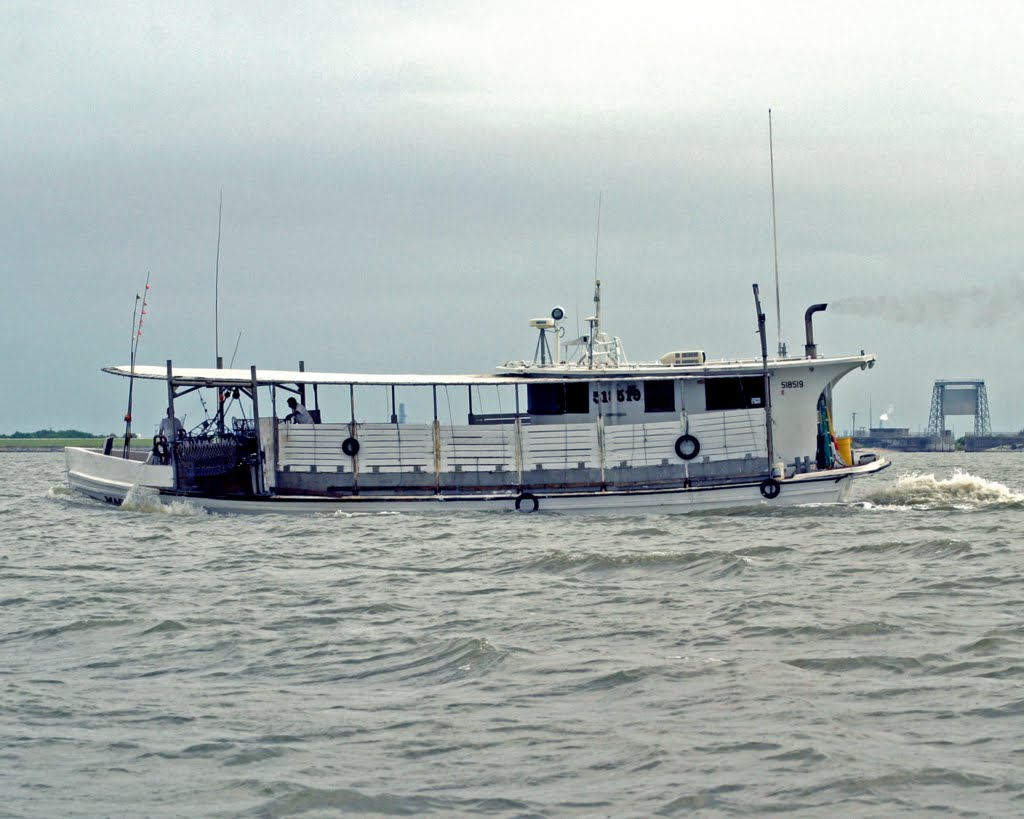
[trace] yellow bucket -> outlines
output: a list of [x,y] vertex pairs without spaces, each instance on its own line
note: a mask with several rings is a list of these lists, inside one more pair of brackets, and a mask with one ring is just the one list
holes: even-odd
[[836,439],[836,445],[839,456],[846,465],[851,466],[853,465],[852,447],[853,443],[852,437],[841,437]]

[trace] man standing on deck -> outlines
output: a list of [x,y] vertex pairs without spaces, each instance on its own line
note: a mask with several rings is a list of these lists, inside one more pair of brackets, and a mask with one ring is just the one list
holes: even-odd
[[158,436],[161,436],[168,441],[173,441],[178,439],[178,437],[184,434],[184,429],[181,421],[174,416],[173,409],[169,407],[165,418],[160,421]]

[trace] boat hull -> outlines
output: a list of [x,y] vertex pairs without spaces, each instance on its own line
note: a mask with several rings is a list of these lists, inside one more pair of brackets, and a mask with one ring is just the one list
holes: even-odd
[[319,495],[279,495],[244,497],[217,497],[174,491],[172,468],[119,458],[80,448],[66,449],[69,487],[78,493],[114,505],[120,505],[136,490],[165,503],[184,502],[205,510],[228,513],[328,514],[337,513],[401,513],[501,511],[606,514],[645,512],[673,514],[759,506],[784,506],[843,502],[848,498],[854,480],[879,472],[891,465],[884,459],[858,466],[797,475],[777,481],[778,492],[758,481],[689,487],[556,491],[437,494],[410,496],[380,493],[334,497]]
[[65,447],[65,457],[69,487],[73,490],[88,497],[116,505],[123,503],[131,491],[144,487],[153,491],[174,487],[172,467],[145,463],[146,453],[135,453],[128,459],[111,455],[105,455],[98,450],[78,447]]

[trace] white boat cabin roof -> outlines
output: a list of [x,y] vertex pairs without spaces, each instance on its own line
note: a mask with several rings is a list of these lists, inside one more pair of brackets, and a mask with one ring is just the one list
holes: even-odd
[[[569,379],[592,380],[644,380],[724,376],[737,373],[754,374],[760,372],[763,365],[760,359],[710,362],[698,365],[629,364],[612,367],[592,367],[564,364],[540,366],[524,364],[515,366],[506,365],[499,374],[388,374],[336,373],[312,371],[256,370],[256,381],[260,386],[305,384],[335,385],[400,386],[504,385],[563,382]],[[172,380],[177,385],[202,386],[244,386],[252,383],[252,372],[246,369],[186,368],[172,365]],[[769,359],[769,370],[788,369],[818,364],[848,364],[851,368],[873,366],[876,356],[863,354],[839,357]],[[167,381],[167,365],[117,365],[102,368],[104,372],[125,377]]]

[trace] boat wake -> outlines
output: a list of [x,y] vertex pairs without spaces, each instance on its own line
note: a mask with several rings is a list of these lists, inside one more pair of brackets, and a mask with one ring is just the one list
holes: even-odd
[[948,479],[937,479],[934,474],[915,473],[902,476],[892,485],[876,490],[864,500],[867,507],[891,507],[939,509],[973,509],[994,506],[1024,506],[1024,493],[1015,491],[1001,483],[975,476],[961,470],[955,470]]
[[119,509],[127,511],[147,513],[165,514],[184,517],[201,516],[207,514],[206,510],[186,501],[174,501],[168,504],[162,503],[158,492],[149,488],[135,485],[129,491]]

